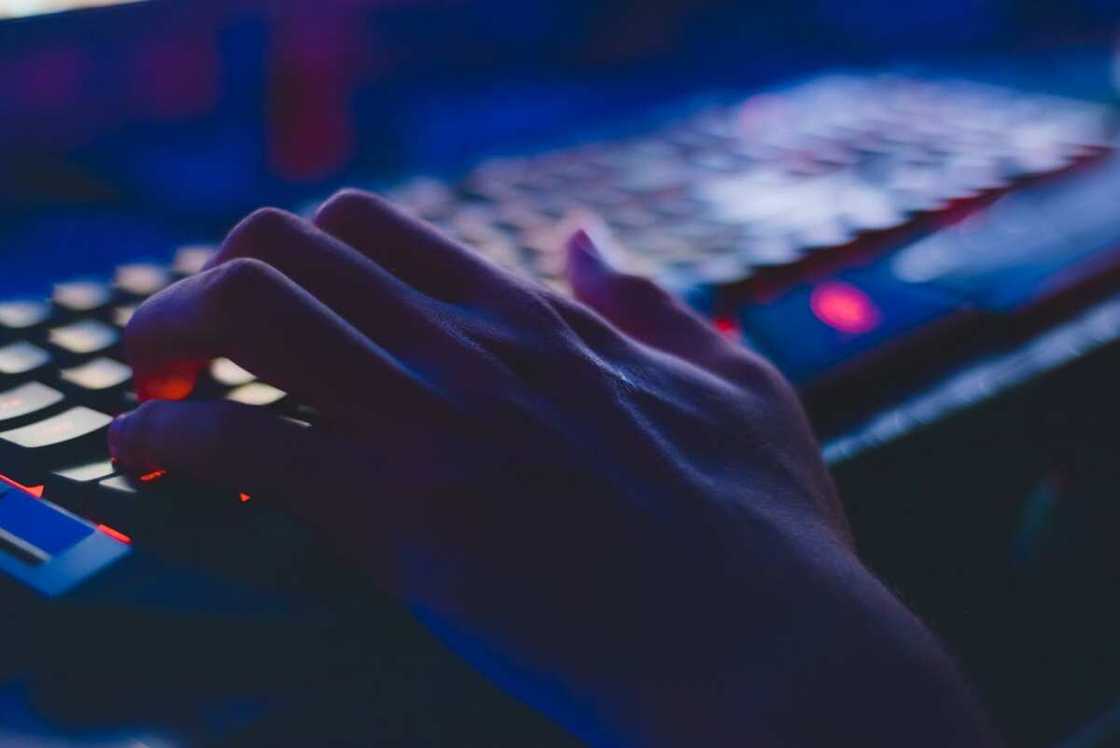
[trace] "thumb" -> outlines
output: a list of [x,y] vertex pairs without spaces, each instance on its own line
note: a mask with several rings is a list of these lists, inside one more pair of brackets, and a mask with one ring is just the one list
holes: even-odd
[[587,231],[580,228],[567,241],[568,279],[576,298],[593,309],[625,333],[645,344],[707,368],[711,367],[716,352],[724,349],[727,343],[712,326],[650,279],[641,276],[619,272],[611,266]]

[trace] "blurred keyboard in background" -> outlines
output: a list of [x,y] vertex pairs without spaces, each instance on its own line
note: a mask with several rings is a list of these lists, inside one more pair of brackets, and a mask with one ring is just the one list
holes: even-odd
[[[871,406],[982,347],[1001,344],[990,318],[1012,306],[1019,313],[1059,301],[1088,302],[1085,286],[1107,274],[1100,256],[1120,245],[1120,220],[1111,203],[1120,179],[1105,158],[1112,153],[1113,111],[1103,106],[958,80],[924,80],[895,76],[834,75],[753,97],[742,103],[709,107],[645,135],[526,157],[486,161],[455,183],[420,178],[388,190],[387,195],[502,265],[562,287],[564,219],[603,224],[615,238],[613,260],[633,272],[654,276],[772,357],[803,392],[824,431],[866,413]],[[884,255],[995,203],[984,216],[918,245],[889,265],[877,261]],[[1053,178],[1095,164],[1104,174],[1072,181]],[[1074,284],[1075,265],[1093,266]]]

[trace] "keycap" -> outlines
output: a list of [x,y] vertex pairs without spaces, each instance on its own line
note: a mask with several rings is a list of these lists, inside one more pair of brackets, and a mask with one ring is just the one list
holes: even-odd
[[117,388],[127,384],[133,374],[130,367],[113,359],[100,357],[81,365],[73,368],[62,370],[60,376],[64,381],[84,390],[95,391],[102,391]]
[[170,272],[165,268],[159,265],[148,263],[136,263],[120,266],[116,271],[114,283],[117,289],[126,294],[141,298],[151,296],[171,283],[172,278]]
[[57,470],[52,472],[52,476],[56,476],[65,480],[81,483],[87,483],[111,476],[116,472],[114,464],[111,460],[102,460]]
[[84,320],[61,327],[50,329],[48,336],[49,342],[66,354],[74,356],[87,355],[107,351],[119,341],[119,332],[115,329],[106,324],[96,320]]
[[92,489],[98,481],[113,475],[116,471],[114,464],[108,460],[97,460],[53,471],[46,478],[44,498],[79,515],[86,515],[86,503]]
[[43,301],[27,300],[13,300],[0,303],[0,335],[8,334],[15,335],[25,334],[45,323],[51,317],[51,309],[49,304]]
[[67,312],[77,314],[86,313],[101,309],[111,301],[113,295],[112,290],[108,285],[97,281],[73,281],[55,285],[52,298],[56,306]]
[[81,365],[61,371],[59,383],[77,402],[97,408],[111,414],[116,414],[136,407],[124,399],[124,390],[131,381],[132,371],[130,367],[116,360],[104,357],[99,357]]
[[141,476],[117,475],[102,479],[80,491],[84,496],[82,506],[83,514],[98,523],[104,523],[134,537],[153,538],[165,530],[176,532],[185,522],[197,527],[200,522],[227,527],[235,517],[244,515],[243,502],[234,491],[205,487],[167,475],[165,471],[158,470]]
[[135,479],[119,475],[100,480],[79,490],[82,497],[81,506],[83,514],[95,522],[105,524],[134,537],[142,536],[167,523],[167,516],[172,509],[167,498],[151,495],[143,490]]
[[125,306],[119,306],[114,308],[112,314],[112,319],[114,324],[119,327],[126,328],[137,308],[136,306],[127,305]]
[[226,397],[229,400],[249,405],[266,406],[277,404],[287,397],[287,393],[264,383],[258,382],[253,382],[237,388],[229,393]]
[[0,347],[0,380],[7,378],[18,379],[37,374],[52,361],[49,353],[40,347],[24,341],[20,341]]
[[65,553],[94,531],[91,526],[68,517],[53,507],[20,490],[10,489],[0,495],[0,539],[5,550],[23,554],[26,561],[33,563],[44,563],[53,556]]
[[192,245],[183,247],[177,250],[173,264],[173,271],[180,276],[187,276],[199,273],[208,261],[215,255],[217,250],[212,246]]
[[238,387],[249,383],[257,379],[254,375],[227,358],[219,358],[212,362],[210,368],[210,375],[217,383],[229,387]]
[[0,463],[5,467],[5,474],[26,485],[40,484],[50,471],[62,465],[75,463],[105,453],[105,431],[112,420],[111,416],[86,407],[79,406],[38,422],[0,433]]
[[63,400],[63,394],[56,390],[37,382],[29,382],[13,389],[0,393],[0,428],[10,428],[27,419],[28,416],[45,411]]

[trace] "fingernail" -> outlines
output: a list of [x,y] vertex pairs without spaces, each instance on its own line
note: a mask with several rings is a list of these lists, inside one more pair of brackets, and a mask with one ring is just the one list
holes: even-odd
[[113,460],[121,463],[125,448],[125,438],[126,422],[131,412],[119,414],[111,423],[108,430],[108,440],[110,455]]
[[586,230],[581,228],[576,231],[569,240],[569,247],[574,251],[583,255],[588,259],[604,267],[608,267],[608,264],[592,238]]

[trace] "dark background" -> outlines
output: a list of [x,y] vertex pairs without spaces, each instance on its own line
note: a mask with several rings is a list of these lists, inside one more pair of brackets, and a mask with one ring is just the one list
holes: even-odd
[[[739,95],[832,67],[921,68],[1096,99],[1115,98],[1111,60],[1120,22],[1116,0],[1002,0],[761,2],[614,0],[608,2],[392,1],[239,2],[154,0],[144,4],[0,22],[0,294],[41,292],[63,275],[102,274],[123,258],[164,257],[181,241],[217,239],[240,215],[264,203],[296,208],[346,183],[373,185],[413,172],[452,173],[488,154],[543,148],[640,126],[707,96]],[[1117,406],[1111,397],[1120,360],[1114,351],[944,423],[925,435],[881,450],[837,471],[866,558],[948,640],[1014,743],[1040,745],[1063,736],[1116,701],[1118,671],[1116,562]]]

